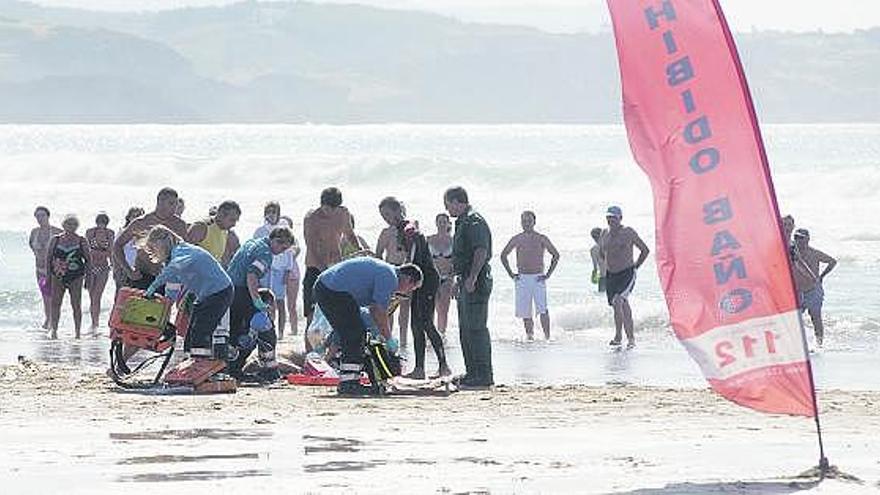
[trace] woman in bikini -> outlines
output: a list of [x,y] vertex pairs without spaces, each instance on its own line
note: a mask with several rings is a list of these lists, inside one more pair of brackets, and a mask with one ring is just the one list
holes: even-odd
[[437,233],[428,237],[427,241],[433,258],[434,264],[440,276],[440,285],[437,292],[436,303],[437,327],[440,333],[445,336],[448,319],[448,313],[452,297],[453,275],[452,252],[453,240],[451,236],[451,222],[449,216],[445,213],[441,213],[436,216],[435,222],[437,227]]
[[85,280],[85,285],[89,292],[90,300],[91,330],[96,330],[99,323],[102,297],[111,271],[111,249],[115,236],[114,231],[108,228],[109,218],[107,214],[102,212],[98,214],[95,221],[96,226],[87,230],[86,235],[90,250],[90,268]]
[[68,215],[62,223],[63,231],[53,237],[49,244],[47,263],[49,270],[49,283],[51,299],[50,337],[56,340],[61,307],[65,292],[69,292],[74,319],[75,337],[79,340],[82,315],[81,300],[83,283],[87,270],[90,257],[90,251],[87,240],[76,233],[79,226],[79,219],[73,215]]
[[32,250],[35,257],[35,267],[37,284],[42,298],[44,311],[44,321],[41,328],[47,329],[49,328],[51,316],[51,295],[48,283],[48,268],[47,264],[48,254],[48,248],[51,241],[52,237],[61,232],[60,228],[53,226],[49,223],[50,213],[47,207],[39,206],[35,209],[34,216],[37,221],[39,226],[33,229],[30,234],[29,245]]

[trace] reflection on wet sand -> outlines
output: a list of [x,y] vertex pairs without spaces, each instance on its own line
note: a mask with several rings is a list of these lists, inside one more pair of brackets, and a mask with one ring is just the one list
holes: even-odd
[[225,479],[257,477],[266,477],[271,476],[271,471],[267,470],[245,470],[241,471],[194,471],[171,473],[149,473],[121,476],[117,478],[116,482],[127,483],[175,482],[216,480]]
[[305,445],[305,455],[329,452],[359,452],[364,443],[359,440],[344,438],[304,435],[303,440],[307,443],[319,443],[319,445]]
[[205,428],[198,429],[170,430],[160,430],[140,432],[112,433],[109,434],[111,440],[118,441],[151,440],[187,440],[198,439],[221,440],[261,440],[273,437],[273,432],[264,430],[227,429]]
[[334,461],[318,464],[305,465],[303,468],[306,473],[339,472],[353,472],[364,471],[386,465],[390,462],[386,460],[371,460],[369,461]]
[[259,459],[260,453],[244,453],[242,454],[226,454],[204,455],[189,456],[181,455],[161,455],[133,457],[118,460],[115,464],[122,465],[166,464],[171,463],[188,463],[208,461],[225,460]]

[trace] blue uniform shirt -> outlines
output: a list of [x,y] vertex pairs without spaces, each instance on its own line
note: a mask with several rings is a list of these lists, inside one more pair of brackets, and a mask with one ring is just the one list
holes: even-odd
[[396,268],[390,264],[372,257],[357,257],[337,264],[324,271],[316,280],[331,290],[349,293],[361,307],[375,304],[384,309],[388,308],[390,301],[398,286],[398,280]]
[[247,273],[254,273],[258,279],[263,277],[271,267],[273,255],[270,246],[270,241],[268,237],[262,237],[249,240],[242,245],[235,254],[229,264],[228,272],[234,286],[239,287],[247,287]]
[[202,301],[207,297],[231,286],[230,278],[213,256],[209,252],[198,246],[182,242],[172,249],[169,260],[166,265],[148,289],[148,293],[154,293],[158,288],[167,283],[181,283],[185,289],[195,294],[198,301]]

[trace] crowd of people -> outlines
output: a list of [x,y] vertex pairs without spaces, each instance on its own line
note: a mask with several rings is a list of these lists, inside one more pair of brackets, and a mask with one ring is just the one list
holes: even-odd
[[[264,379],[277,375],[274,347],[288,326],[292,335],[298,334],[300,284],[306,327],[318,307],[341,339],[340,393],[362,393],[357,377],[363,365],[364,307],[384,339],[391,343],[395,310],[400,344],[405,346],[411,329],[415,364],[407,376],[418,380],[429,376],[424,361],[429,340],[439,365],[434,377],[451,375],[443,344],[451,301],[455,299],[465,373],[458,378],[461,386],[486,387],[493,385],[492,351],[487,321],[493,281],[489,262],[493,254],[491,231],[485,219],[472,207],[466,190],[460,187],[449,188],[442,197],[446,212],[435,216],[436,234],[423,235],[418,222],[408,218],[404,204],[393,196],[379,202],[378,213],[386,223],[373,250],[355,231],[354,217],[342,203],[342,193],[332,186],[321,192],[320,205],[303,217],[304,271],[299,268],[300,245],[293,233],[293,219],[282,215],[280,203],[268,202],[263,209],[264,223],[243,243],[234,231],[242,212],[237,202],[226,200],[210,210],[204,218],[188,224],[183,218],[184,201],[173,188],[161,188],[151,212],[135,206],[128,210],[122,230],[113,232],[108,215],[100,212],[82,237],[78,217],[68,214],[58,228],[51,225],[49,208],[38,206],[34,214],[39,225],[29,235],[45,317],[43,325],[55,339],[64,295],[69,294],[76,338],[80,338],[82,288],[89,290],[91,327],[98,328],[103,294],[111,272],[117,288],[128,287],[144,290],[148,297],[182,286],[196,298],[184,349],[191,356],[226,360],[231,374],[239,373],[252,350],[257,348]],[[630,297],[638,271],[651,251],[635,230],[623,224],[622,208],[613,205],[606,210],[607,228],[595,227],[591,232],[592,281],[613,309],[615,331],[610,346],[636,346]],[[514,235],[500,252],[500,262],[515,286],[515,316],[522,320],[526,338],[533,340],[536,315],[546,340],[552,337],[546,285],[558,266],[560,254],[548,237],[536,231],[536,213],[524,210],[521,215],[522,232]],[[819,345],[824,337],[821,312],[824,295],[821,281],[837,265],[835,259],[809,245],[809,231],[795,228],[793,217],[783,218],[800,307],[810,315]],[[244,340],[262,344],[246,348],[238,344]],[[515,271],[507,257],[516,251]],[[125,360],[136,350],[128,349]]]

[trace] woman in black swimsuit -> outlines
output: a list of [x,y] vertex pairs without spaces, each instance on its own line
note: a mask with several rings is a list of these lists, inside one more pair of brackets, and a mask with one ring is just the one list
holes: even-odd
[[106,213],[99,213],[96,218],[96,226],[87,230],[86,235],[90,250],[90,268],[85,279],[85,285],[89,292],[90,302],[91,327],[93,331],[98,328],[101,309],[101,301],[111,270],[111,254],[110,250],[114,241],[114,231],[108,228],[109,218]]
[[90,254],[88,243],[85,238],[75,233],[79,226],[79,219],[73,215],[68,215],[62,223],[63,232],[54,236],[50,242],[48,249],[49,285],[51,292],[51,308],[50,335],[53,339],[57,338],[57,332],[60,315],[60,311],[65,291],[69,291],[74,320],[76,339],[80,338],[80,331],[82,316],[81,299],[82,295],[83,281],[87,271]]

